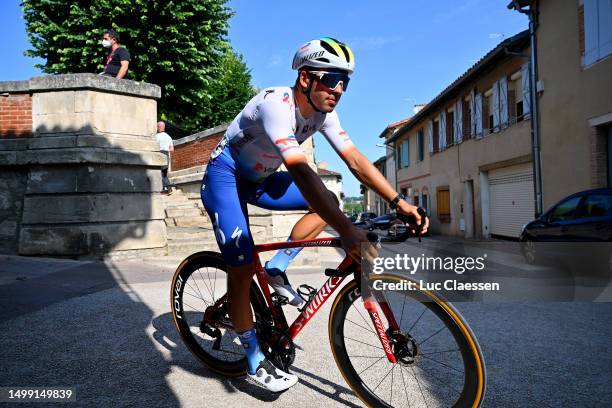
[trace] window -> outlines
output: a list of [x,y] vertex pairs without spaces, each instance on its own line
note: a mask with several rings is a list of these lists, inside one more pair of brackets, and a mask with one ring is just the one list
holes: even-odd
[[437,121],[433,121],[432,133],[433,135],[432,139],[433,145],[433,151],[434,153],[440,151],[439,140],[439,122]]
[[446,112],[446,146],[449,147],[453,145],[454,143],[454,137],[453,139],[454,131],[453,129],[454,125],[454,113],[455,112],[451,111],[450,112]]
[[410,165],[409,158],[409,140],[407,139],[400,143],[398,149],[396,150],[397,154],[397,168],[400,169],[407,167]]
[[512,75],[508,84],[508,99],[509,119],[509,123],[512,124],[522,121],[524,113],[523,110],[523,99],[522,76],[520,71]]
[[440,222],[445,223],[450,223],[450,193],[448,187],[440,187],[437,191],[437,215]]
[[604,194],[595,194],[587,196],[586,198],[581,211],[581,217],[597,217],[612,216],[612,196]]
[[423,129],[419,129],[417,133],[417,161],[423,161],[424,159],[424,133]]
[[423,193],[422,204],[422,208],[426,210],[426,211],[429,215],[428,204],[428,195],[425,193]]
[[472,113],[470,107],[470,101],[468,97],[462,101],[463,121],[462,125],[463,125],[462,133],[464,141],[470,139],[471,129],[471,119]]
[[485,94],[483,110],[483,134],[487,134],[491,132],[494,126],[493,103],[493,99],[492,90],[488,90]]
[[556,222],[570,220],[577,218],[577,208],[579,204],[583,197],[579,196],[566,200],[555,207],[550,214],[549,218],[549,222]]
[[584,0],[584,52],[583,59],[584,65],[590,65],[612,54],[612,1],[608,0]]

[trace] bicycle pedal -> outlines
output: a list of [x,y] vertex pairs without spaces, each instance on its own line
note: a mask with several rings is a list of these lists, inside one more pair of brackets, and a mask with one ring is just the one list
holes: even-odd
[[275,292],[271,294],[272,303],[276,306],[283,306],[289,304],[289,299],[286,297]]

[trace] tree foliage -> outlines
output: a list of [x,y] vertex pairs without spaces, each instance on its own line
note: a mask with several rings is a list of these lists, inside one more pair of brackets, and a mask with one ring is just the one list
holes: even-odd
[[46,73],[102,72],[108,51],[101,46],[102,33],[110,27],[120,34],[120,44],[130,52],[131,58],[128,78],[157,84],[162,87],[162,97],[158,103],[159,115],[191,132],[198,131],[230,121],[254,93],[250,80],[250,73],[241,56],[234,53],[226,37],[232,12],[225,4],[227,0],[99,0],[95,1],[79,0],[68,2],[61,0],[24,0],[22,4],[27,32],[33,49],[26,51],[26,55],[43,59],[45,63],[36,66]]

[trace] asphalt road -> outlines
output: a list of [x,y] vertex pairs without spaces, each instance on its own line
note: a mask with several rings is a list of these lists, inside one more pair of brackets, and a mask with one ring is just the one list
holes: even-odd
[[[281,395],[272,395],[253,387],[240,379],[228,379],[210,372],[195,360],[178,337],[169,310],[169,283],[174,265],[172,260],[153,264],[140,262],[103,263],[3,257],[0,269],[0,386],[64,386],[76,388],[77,402],[66,406],[226,407],[231,406],[311,407],[362,406],[345,383],[334,363],[327,336],[329,301],[296,339],[298,348],[294,371],[301,379],[296,386]],[[611,399],[612,355],[609,348],[612,335],[612,303],[515,301],[461,302],[457,306],[477,335],[484,354],[488,372],[486,407],[513,407],[608,406]],[[325,278],[317,270],[301,268],[289,272],[291,282],[320,286]],[[295,311],[287,307],[287,314],[295,316]]]

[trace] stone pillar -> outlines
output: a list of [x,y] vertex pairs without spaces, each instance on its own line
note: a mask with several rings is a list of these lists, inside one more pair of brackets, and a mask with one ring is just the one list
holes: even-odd
[[[16,239],[18,253],[24,255],[121,258],[166,254],[166,230],[163,205],[158,193],[161,189],[160,169],[167,159],[159,153],[155,138],[157,112],[156,99],[161,96],[160,88],[155,85],[88,74],[71,74],[40,77],[20,82],[20,93],[26,88],[31,97],[32,136],[25,138],[0,137],[0,182],[5,169],[25,175],[21,213]],[[0,93],[13,93],[14,83],[0,83]]]

